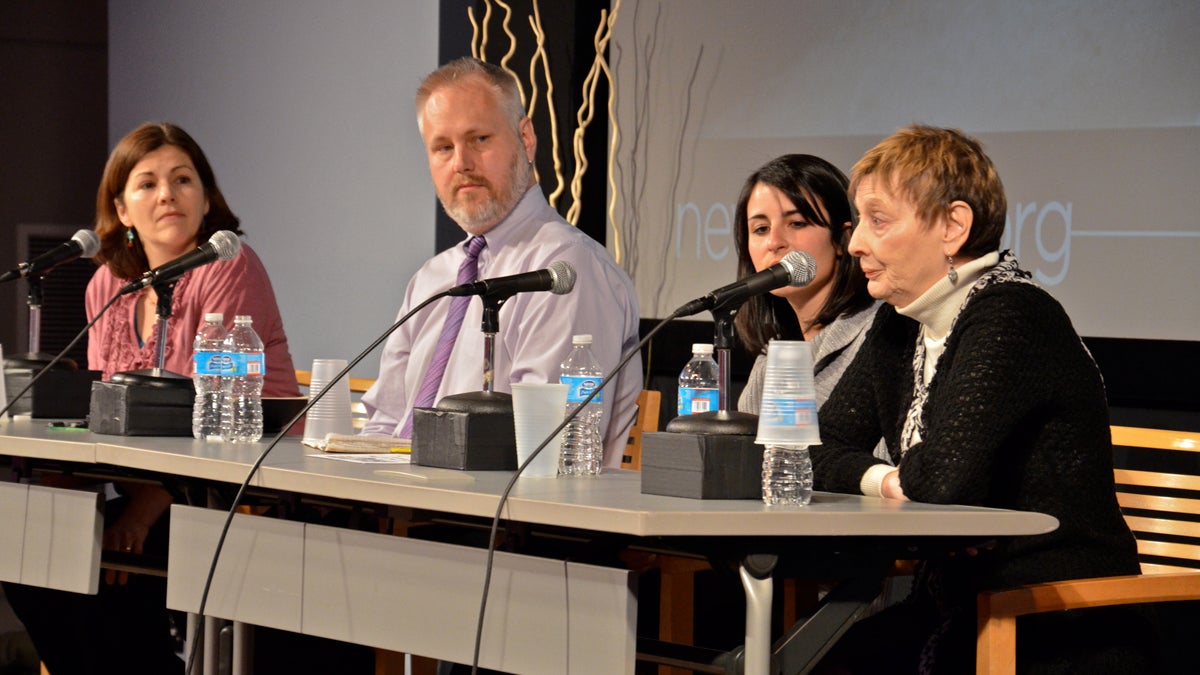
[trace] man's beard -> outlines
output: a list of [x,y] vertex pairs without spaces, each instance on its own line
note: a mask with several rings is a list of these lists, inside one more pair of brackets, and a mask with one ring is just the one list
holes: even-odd
[[[469,177],[456,181],[451,190],[453,202],[449,203],[443,198],[441,202],[446,213],[463,229],[472,233],[488,229],[497,223],[512,210],[527,190],[531,182],[532,166],[523,161],[523,155],[517,154],[510,168],[509,175],[510,179],[508,194],[497,194],[494,185],[484,177]],[[458,189],[464,185],[477,185],[485,187],[485,193],[481,195],[476,194],[463,199],[458,197]]]

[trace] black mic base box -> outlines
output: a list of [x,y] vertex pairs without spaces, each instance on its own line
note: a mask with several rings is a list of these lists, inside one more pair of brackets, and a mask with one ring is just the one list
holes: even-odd
[[754,443],[754,436],[747,435],[656,432],[642,434],[641,493],[702,499],[761,499],[763,447]]
[[499,470],[512,471],[517,468],[516,448],[511,396],[507,394],[488,392],[472,392],[448,396],[439,401],[436,408],[415,408],[413,414],[411,462],[416,465],[462,470]]
[[52,418],[81,419],[89,415],[90,408],[90,397],[92,384],[100,380],[102,375],[101,371],[83,370],[49,370],[32,386],[31,416],[35,418]]
[[[77,364],[68,357],[58,361],[54,368],[46,372],[29,391],[25,391],[19,400],[13,402],[8,412],[12,415],[30,415],[34,417],[59,417],[82,418],[87,414],[87,401],[90,384],[90,380],[84,382],[82,393],[83,402],[82,411],[72,407],[76,414],[69,415],[64,413],[48,412],[44,415],[39,415],[35,399],[39,390],[51,400],[57,395],[58,386],[45,386],[46,381],[54,382],[54,378],[61,373],[74,373],[77,369]],[[30,384],[31,380],[53,360],[53,355],[38,353],[30,354],[11,355],[3,360],[3,374],[8,401],[0,401],[0,407],[7,405]]]
[[181,387],[157,387],[144,385],[106,382],[94,382],[92,386],[89,416],[89,428],[93,433],[128,436],[192,436],[191,423],[194,394],[192,389]]

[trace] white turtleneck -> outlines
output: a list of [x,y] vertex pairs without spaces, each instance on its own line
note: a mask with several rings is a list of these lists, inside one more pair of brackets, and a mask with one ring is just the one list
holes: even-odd
[[921,324],[921,333],[926,352],[924,363],[923,383],[928,384],[936,370],[936,364],[942,353],[952,325],[972,287],[979,278],[999,262],[999,252],[992,252],[968,262],[958,267],[958,283],[952,283],[948,277],[943,277],[907,306],[897,309],[897,313],[915,320]]

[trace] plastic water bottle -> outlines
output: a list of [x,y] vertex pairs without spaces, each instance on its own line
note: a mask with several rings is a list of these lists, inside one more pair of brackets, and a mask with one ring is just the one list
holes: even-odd
[[192,423],[193,437],[200,440],[221,440],[221,422],[223,402],[222,373],[227,366],[224,351],[224,341],[228,335],[223,325],[223,313],[207,313],[204,317],[205,322],[196,335],[193,345],[193,379],[195,394]]
[[763,457],[763,480],[762,493],[764,503],[771,505],[785,505],[804,506],[810,503],[813,490],[813,471],[808,445],[799,446],[766,446]]
[[713,344],[696,343],[692,345],[693,356],[681,372],[678,382],[678,398],[677,415],[685,415],[719,410],[719,374],[718,365],[713,358]]
[[242,442],[249,443],[258,441],[262,435],[263,424],[261,396],[265,371],[265,361],[263,351],[263,343],[252,327],[252,317],[240,315],[235,317],[234,327],[224,341],[224,349],[231,362],[231,373],[223,379],[225,399],[222,411],[222,436],[225,441],[237,443]]
[[[601,392],[564,429],[559,464],[559,475],[592,475],[600,473],[603,455],[603,443],[599,427],[603,409]],[[570,414],[602,381],[603,373],[590,348],[592,335],[574,335],[572,341],[572,350],[560,366],[560,382],[568,385],[566,413]]]

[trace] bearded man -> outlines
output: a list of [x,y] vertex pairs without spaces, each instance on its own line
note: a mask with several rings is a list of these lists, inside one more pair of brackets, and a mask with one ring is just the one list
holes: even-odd
[[[464,240],[426,262],[410,280],[399,315],[426,299],[460,283],[461,270],[472,267],[478,280],[540,270],[559,260],[570,264],[578,277],[573,291],[563,295],[541,292],[516,294],[505,303],[495,344],[493,391],[510,393],[513,382],[558,382],[559,366],[570,350],[573,334],[592,334],[592,351],[606,374],[612,372],[621,356],[637,344],[639,312],[633,283],[604,247],[563,220],[547,202],[533,174],[537,142],[532,123],[526,115],[516,80],[507,71],[472,58],[461,58],[443,66],[425,78],[415,97],[418,126],[424,142],[434,186],[444,210],[466,233]],[[383,351],[377,383],[362,397],[371,415],[364,434],[411,438],[412,408],[431,406],[446,395],[481,390],[483,374],[482,303],[461,297],[468,303],[459,327],[449,300],[434,302],[391,335]],[[601,423],[607,468],[619,466],[640,391],[640,357],[636,357],[603,393],[604,414]],[[449,356],[437,348],[446,330],[455,335]]]

